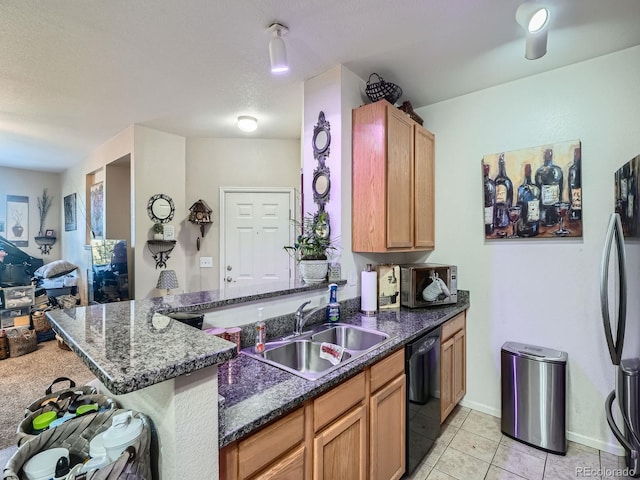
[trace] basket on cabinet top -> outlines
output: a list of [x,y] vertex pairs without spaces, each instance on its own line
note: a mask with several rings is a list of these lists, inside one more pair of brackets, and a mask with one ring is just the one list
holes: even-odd
[[[401,88],[396,84],[384,81],[380,75],[376,73],[372,73],[367,81],[366,92],[368,98],[373,102],[375,102],[384,99],[393,105],[399,100],[403,93]],[[372,82],[372,78],[373,74],[377,77],[378,81],[376,82]]]

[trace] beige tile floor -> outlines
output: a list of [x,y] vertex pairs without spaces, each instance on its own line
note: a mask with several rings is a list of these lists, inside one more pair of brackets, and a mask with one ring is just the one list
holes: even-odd
[[620,480],[630,478],[621,474],[621,470],[625,468],[624,458],[573,442],[569,442],[566,456],[547,453],[514,440],[501,433],[500,419],[474,410],[458,406],[443,427],[443,431],[430,452],[413,474],[406,479],[412,480],[558,480],[586,478],[590,480]]

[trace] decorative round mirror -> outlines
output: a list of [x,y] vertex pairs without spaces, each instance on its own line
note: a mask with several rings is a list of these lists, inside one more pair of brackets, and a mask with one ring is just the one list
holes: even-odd
[[329,148],[331,141],[329,122],[325,120],[324,113],[321,111],[318,118],[318,122],[314,128],[312,143],[314,156],[317,160],[321,156],[329,156]]
[[314,219],[316,234],[322,238],[327,239],[330,237],[330,224],[329,213],[325,211],[319,211],[314,215]]
[[175,211],[173,200],[169,196],[162,194],[155,194],[150,199],[147,206],[148,215],[154,223],[160,223],[162,224],[170,222],[173,218]]
[[330,179],[329,170],[328,166],[323,168],[319,167],[315,169],[312,184],[312,189],[314,198],[314,202],[322,207],[329,201],[330,187]]

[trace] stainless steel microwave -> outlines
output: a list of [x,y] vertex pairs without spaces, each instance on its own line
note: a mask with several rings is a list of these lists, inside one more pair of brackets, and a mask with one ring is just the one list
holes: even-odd
[[457,303],[457,266],[449,265],[429,263],[425,264],[408,264],[400,265],[400,297],[401,305],[406,307],[415,308]]

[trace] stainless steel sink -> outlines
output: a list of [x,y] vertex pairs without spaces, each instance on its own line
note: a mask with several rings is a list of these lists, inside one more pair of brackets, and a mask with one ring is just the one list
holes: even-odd
[[[335,366],[330,361],[320,357],[321,344],[307,340],[295,340],[264,352],[263,358],[299,373],[312,376],[330,369]],[[351,354],[345,351],[342,356],[342,363],[350,358]]]
[[340,325],[315,334],[311,336],[311,340],[315,342],[326,342],[338,345],[348,350],[355,350],[360,351],[367,350],[379,344],[390,336],[382,332],[367,330],[348,325]]
[[[388,334],[378,331],[346,324],[324,324],[300,335],[291,336],[267,343],[264,353],[256,353],[253,347],[243,348],[242,353],[249,356],[297,375],[309,380],[314,380],[333,371],[347,363],[352,361],[385,342],[390,338]],[[322,343],[329,343],[345,348],[340,362],[335,365],[320,356]]]

